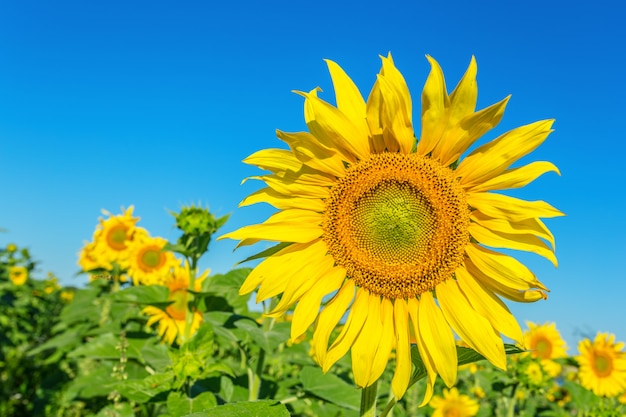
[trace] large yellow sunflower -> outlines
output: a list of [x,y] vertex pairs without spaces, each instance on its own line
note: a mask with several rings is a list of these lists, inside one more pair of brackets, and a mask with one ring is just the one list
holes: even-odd
[[566,344],[556,327],[555,323],[547,323],[540,325],[527,321],[526,323],[529,329],[524,334],[524,344],[532,357],[540,360],[543,368],[550,376],[555,377],[561,372],[561,366],[552,359],[563,358],[567,356],[566,352],[567,348]]
[[443,397],[435,396],[431,400],[429,405],[435,409],[431,417],[471,417],[476,415],[479,409],[477,401],[472,399],[468,396],[463,394],[459,394],[457,388],[452,388],[448,390],[444,388],[443,393]]
[[595,395],[602,396],[613,397],[618,395],[626,390],[626,354],[623,342],[615,343],[615,335],[606,333],[598,333],[593,342],[586,338],[579,342],[578,349],[580,354],[576,358],[580,366],[579,373],[580,382],[586,388],[593,391]]
[[141,284],[148,285],[162,281],[162,277],[170,272],[171,268],[175,266],[177,262],[173,252],[169,251],[163,249],[168,242],[166,239],[158,237],[151,237],[146,234],[142,234],[138,237],[135,237],[130,244],[128,262],[128,273],[132,278],[134,285]]
[[[176,341],[181,342],[183,336],[187,327],[187,314],[193,314],[193,316],[189,330],[189,336],[193,335],[203,322],[203,315],[197,310],[191,313],[188,308],[188,292],[190,284],[190,269],[188,263],[187,262],[174,266],[171,270],[170,274],[163,276],[160,282],[153,280],[152,284],[165,285],[170,291],[168,301],[173,302],[163,310],[153,306],[149,306],[143,309],[144,313],[150,316],[147,323],[148,326],[158,322],[158,333],[164,340],[171,345]],[[202,283],[209,273],[208,269],[200,276],[195,278],[194,287],[194,291],[200,291]]]
[[[544,201],[526,201],[489,191],[525,186],[539,176],[558,169],[550,162],[535,162],[511,169],[512,164],[542,143],[551,131],[552,120],[539,121],[510,131],[459,159],[478,138],[499,123],[509,98],[477,112],[476,64],[474,58],[456,89],[448,96],[441,68],[435,60],[427,56],[432,68],[422,94],[421,135],[416,141],[412,118],[412,100],[404,79],[389,56],[382,58],[382,68],[366,103],[354,83],[336,63],[327,60],[335,91],[336,107],[318,98],[318,89],[298,93],[305,98],[304,115],[309,132],[276,133],[291,149],[266,149],[253,154],[244,161],[272,173],[256,177],[268,186],[248,196],[240,205],[266,202],[280,210],[261,224],[247,226],[222,236],[250,244],[263,240],[281,242],[251,273],[239,291],[244,294],[258,288],[257,301],[283,294],[272,314],[280,315],[296,304],[290,336],[295,340],[315,322],[312,350],[325,372],[350,349],[355,383],[362,388],[373,384],[385,370],[391,350],[396,350],[396,367],[391,386],[396,397],[401,399],[409,383],[412,367],[409,340],[415,340],[429,375],[425,403],[431,396],[437,373],[449,387],[456,381],[457,361],[454,332],[467,344],[504,370],[507,364],[501,333],[521,343],[523,337],[518,323],[497,295],[516,301],[529,302],[545,298],[546,287],[520,261],[485,246],[536,252],[555,263],[553,236],[539,218],[563,215]],[[333,341],[330,334],[348,312],[344,328]]]
[[136,223],[141,219],[132,216],[134,207],[132,205],[120,215],[114,215],[103,209],[104,214],[110,216],[106,219],[100,219],[100,223],[94,233],[94,244],[92,257],[98,259],[101,264],[105,265],[115,262],[124,268],[127,267],[129,252],[129,247],[135,233],[142,232],[146,234],[145,230],[136,227]]

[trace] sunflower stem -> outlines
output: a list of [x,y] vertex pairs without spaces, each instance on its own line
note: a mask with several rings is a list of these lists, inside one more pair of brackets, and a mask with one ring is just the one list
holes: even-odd
[[376,417],[376,411],[377,389],[377,381],[371,385],[362,389],[361,396],[360,417]]
[[[194,295],[188,291],[187,294],[187,310],[185,318],[185,326],[183,343],[187,343],[190,338],[190,332],[192,327],[194,315],[193,313],[195,300],[194,299]],[[192,257],[190,263],[188,257],[187,260],[188,264],[190,264],[189,269],[189,290],[195,290],[196,266],[197,261],[195,257]]]

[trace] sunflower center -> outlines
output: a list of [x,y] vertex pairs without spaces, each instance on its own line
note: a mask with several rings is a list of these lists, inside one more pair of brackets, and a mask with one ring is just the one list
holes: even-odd
[[187,308],[187,291],[184,289],[179,289],[171,292],[169,297],[169,301],[174,301],[166,309],[167,313],[175,320],[184,320],[186,316]]
[[613,369],[613,361],[611,357],[605,354],[598,352],[596,352],[593,359],[593,367],[595,374],[601,377],[607,377],[612,373]]
[[331,190],[331,195],[326,201],[325,219],[322,226],[324,231],[323,237],[336,263],[346,269],[349,277],[355,280],[356,284],[367,289],[371,292],[389,298],[404,298],[413,297],[435,288],[437,284],[450,277],[463,260],[464,250],[469,241],[469,211],[463,190],[455,179],[453,171],[428,158],[415,154],[384,153],[373,155],[368,159],[353,165]]
[[126,245],[127,233],[128,230],[126,226],[122,224],[118,224],[120,225],[113,226],[109,231],[107,235],[107,242],[110,248],[120,251],[126,249]]
[[548,359],[551,357],[552,349],[552,344],[547,340],[543,338],[540,339],[535,342],[535,351],[536,357],[538,357],[542,359]]
[[164,256],[159,247],[153,246],[143,248],[139,254],[139,264],[142,270],[148,271],[156,269],[162,265],[164,261]]

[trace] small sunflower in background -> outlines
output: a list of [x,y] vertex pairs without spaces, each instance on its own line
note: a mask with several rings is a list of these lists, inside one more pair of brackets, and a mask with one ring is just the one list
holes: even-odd
[[28,271],[26,267],[22,266],[10,266],[9,269],[9,278],[15,286],[21,286],[25,284],[28,278]]
[[[170,273],[162,277],[160,282],[153,282],[152,285],[161,285],[166,286],[169,290],[169,295],[168,299],[171,303],[164,310],[153,306],[149,306],[143,309],[143,313],[149,316],[147,326],[157,323],[158,334],[162,337],[165,342],[171,345],[176,341],[180,343],[187,330],[187,315],[193,314],[190,327],[187,332],[190,337],[193,336],[203,322],[203,317],[201,312],[197,310],[193,311],[189,311],[188,302],[188,292],[190,284],[190,271],[188,262],[184,262],[173,267]],[[210,271],[206,270],[202,275],[196,277],[194,284],[194,291],[200,291],[203,282],[207,277]]]
[[100,222],[94,234],[94,243],[93,251],[104,263],[116,263],[123,267],[126,267],[128,260],[130,244],[137,228],[136,224],[141,218],[132,216],[134,207],[131,206],[120,215],[114,215],[103,209],[103,214],[108,215],[107,219],[100,219]]
[[[335,62],[327,61],[335,92],[336,107],[318,97],[319,89],[297,93],[304,97],[304,116],[309,132],[276,132],[290,149],[265,149],[243,160],[271,173],[254,177],[267,185],[242,201],[241,206],[264,202],[280,210],[261,224],[246,226],[220,237],[240,240],[239,246],[263,241],[279,242],[241,285],[240,294],[257,290],[257,303],[280,294],[280,300],[270,315],[280,316],[295,305],[290,339],[296,340],[315,322],[312,344],[315,358],[325,372],[350,350],[355,383],[362,388],[374,385],[383,372],[393,351],[396,357],[391,389],[398,400],[404,395],[411,378],[411,341],[415,342],[427,371],[427,387],[423,405],[430,399],[437,374],[450,388],[457,379],[457,354],[454,334],[500,369],[507,369],[502,334],[520,343],[524,340],[519,325],[498,295],[520,303],[545,299],[547,288],[519,260],[489,248],[522,250],[536,253],[556,264],[553,235],[540,219],[564,215],[544,201],[526,201],[491,191],[523,187],[546,172],[560,172],[552,163],[540,161],[512,168],[513,164],[539,146],[551,132],[552,120],[544,120],[513,129],[461,158],[476,141],[500,122],[509,98],[477,111],[476,63],[473,57],[458,86],[449,95],[441,68],[433,58],[427,56],[432,68],[422,92],[421,131],[418,140],[414,131],[412,98],[404,78],[390,56],[382,58],[382,67],[366,102],[349,76]],[[330,336],[345,318],[345,325],[336,338]]]
[[589,339],[585,338],[578,344],[579,355],[575,357],[580,367],[578,375],[582,386],[592,391],[599,396],[614,397],[626,391],[626,354],[623,342],[615,342],[615,335],[606,333],[598,333],[593,342]]
[[477,401],[464,394],[459,394],[458,389],[454,387],[449,390],[444,388],[442,397],[434,395],[428,404],[435,409],[431,417],[470,417],[474,416],[478,413],[479,407]]
[[168,242],[166,239],[159,237],[152,237],[145,233],[136,233],[129,247],[128,266],[127,272],[132,278],[134,285],[142,284],[147,285],[161,282],[163,276],[169,274],[171,270],[177,263],[174,253],[164,249]]
[[524,345],[528,352],[532,357],[540,360],[543,368],[551,377],[555,377],[561,373],[561,365],[554,361],[553,359],[563,358],[567,357],[567,346],[556,327],[556,323],[547,323],[540,325],[527,321],[528,330],[524,334]]

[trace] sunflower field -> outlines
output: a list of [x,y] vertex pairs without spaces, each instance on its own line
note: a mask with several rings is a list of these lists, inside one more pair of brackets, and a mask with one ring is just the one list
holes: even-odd
[[[545,201],[528,201],[500,193],[523,187],[542,175],[560,172],[551,162],[537,161],[521,166],[512,165],[543,143],[551,132],[553,120],[536,121],[513,129],[471,150],[481,137],[500,122],[509,97],[477,111],[476,61],[473,57],[465,73],[449,95],[440,65],[429,55],[431,69],[421,96],[421,132],[414,131],[412,99],[403,76],[388,54],[366,101],[338,63],[326,61],[334,85],[336,106],[318,97],[319,89],[301,93],[308,132],[276,132],[288,148],[261,149],[243,161],[266,172],[253,178],[265,186],[242,200],[242,207],[265,202],[278,210],[265,221],[222,233],[229,216],[217,217],[200,205],[185,206],[172,213],[178,236],[174,242],[149,234],[131,206],[116,213],[105,211],[75,260],[90,282],[81,288],[61,286],[56,276],[41,277],[28,249],[10,243],[0,251],[0,416],[199,417],[316,416],[320,417],[431,416],[443,417],[500,416],[626,416],[626,350],[609,332],[590,335],[568,348],[554,323],[527,323],[524,330],[507,307],[508,302],[528,303],[546,299],[547,287],[511,251],[532,252],[557,265],[554,236],[542,220],[565,215]],[[271,241],[270,246],[238,263],[242,266],[219,275],[199,268],[200,261],[218,239],[234,239],[242,246]]]

